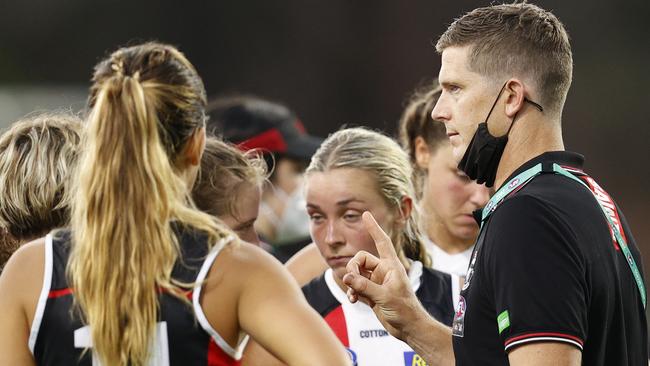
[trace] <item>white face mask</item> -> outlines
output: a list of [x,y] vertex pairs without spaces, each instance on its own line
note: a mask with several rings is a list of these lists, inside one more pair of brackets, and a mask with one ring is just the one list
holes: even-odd
[[294,191],[289,194],[278,188],[273,192],[285,202],[285,206],[282,213],[279,217],[269,206],[262,202],[260,209],[260,214],[266,217],[272,224],[275,228],[275,238],[272,243],[274,245],[290,244],[310,237],[309,227],[310,221],[306,208],[306,202],[304,196],[303,186],[299,185]]

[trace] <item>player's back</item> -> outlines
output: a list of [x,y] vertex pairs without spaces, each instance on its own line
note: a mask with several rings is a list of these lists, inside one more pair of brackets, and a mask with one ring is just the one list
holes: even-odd
[[[83,351],[92,347],[90,329],[81,322],[78,311],[73,308],[74,292],[69,286],[65,272],[70,250],[70,231],[62,230],[49,235],[46,240],[45,256],[46,260],[44,282],[31,331],[29,344],[38,365],[98,365],[97,360],[93,360],[92,350]],[[225,365],[237,365],[245,340],[241,341],[237,350],[230,347],[208,323],[199,304],[198,287],[187,293],[187,301],[182,300],[159,288],[159,319],[156,325],[156,339],[152,341],[153,347],[149,365],[184,365],[193,366],[214,364]],[[185,283],[199,283],[203,280],[218,253],[218,249],[210,251],[204,236],[185,230],[178,233],[182,259],[177,262],[172,273],[172,278]]]

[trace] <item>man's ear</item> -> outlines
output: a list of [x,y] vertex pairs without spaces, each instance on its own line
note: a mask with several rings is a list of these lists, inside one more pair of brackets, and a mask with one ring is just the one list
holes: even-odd
[[418,167],[422,169],[426,169],[428,167],[429,161],[431,155],[429,147],[423,137],[419,136],[414,139],[414,148],[415,160]]
[[525,101],[526,93],[526,89],[524,84],[521,80],[516,78],[511,78],[513,79],[508,80],[505,87],[504,94],[506,94],[505,105],[505,112],[508,117],[512,118],[523,108]]
[[186,164],[194,166],[198,166],[200,164],[206,142],[206,136],[205,127],[201,127],[196,129],[189,138],[183,150],[183,159]]

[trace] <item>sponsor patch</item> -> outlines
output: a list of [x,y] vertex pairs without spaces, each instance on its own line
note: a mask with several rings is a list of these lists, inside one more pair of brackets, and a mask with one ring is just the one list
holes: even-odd
[[497,321],[499,333],[500,334],[506,329],[510,326],[510,323],[508,310],[505,310],[497,316]]
[[389,334],[386,330],[382,329],[376,329],[372,330],[361,330],[359,333],[360,338],[369,338],[384,337],[389,336]]
[[421,356],[414,352],[404,352],[404,365],[407,366],[427,366],[426,362]]

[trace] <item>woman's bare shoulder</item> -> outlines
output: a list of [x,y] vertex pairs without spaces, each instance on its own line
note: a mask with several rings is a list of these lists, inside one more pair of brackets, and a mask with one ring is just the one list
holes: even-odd
[[218,262],[214,262],[216,266],[225,265],[229,271],[241,272],[244,275],[253,275],[270,271],[274,272],[282,269],[282,265],[278,260],[258,246],[242,241],[237,240],[230,243],[224,247],[219,255]]
[[45,238],[40,238],[19,247],[16,251],[10,258],[5,267],[1,277],[22,282],[22,279],[27,279],[36,278],[40,282],[43,278],[45,251]]
[[299,251],[286,262],[285,266],[300,286],[303,286],[323,273],[328,267],[320,252],[315,244],[311,243]]
[[22,246],[13,254],[7,263],[0,277],[0,293],[11,294],[10,298],[25,310],[31,325],[31,320],[43,283],[45,256],[45,238],[40,238]]

